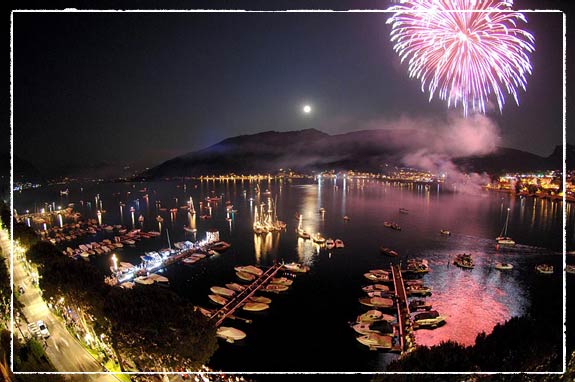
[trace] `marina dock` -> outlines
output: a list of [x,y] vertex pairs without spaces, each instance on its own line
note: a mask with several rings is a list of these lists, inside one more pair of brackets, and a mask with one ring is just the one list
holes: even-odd
[[409,307],[407,296],[400,266],[396,265],[391,265],[391,270],[393,278],[395,293],[397,299],[396,304],[397,309],[399,333],[400,347],[399,351],[402,354],[409,351],[415,347],[415,340],[413,334],[413,330]]
[[210,320],[216,320],[215,325],[217,328],[225,319],[230,316],[252,296],[257,291],[267,283],[283,266],[284,264],[276,263],[257,278],[248,286],[234,297],[225,305],[211,315]]

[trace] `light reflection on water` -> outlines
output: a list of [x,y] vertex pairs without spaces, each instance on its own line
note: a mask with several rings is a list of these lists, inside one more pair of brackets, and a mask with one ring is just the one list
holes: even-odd
[[[434,330],[416,331],[417,344],[431,345],[450,339],[469,345],[481,331],[490,332],[494,325],[529,311],[534,294],[562,298],[553,283],[542,282],[532,268],[539,262],[550,262],[560,269],[562,203],[528,198],[519,199],[506,194],[490,193],[475,196],[439,192],[437,187],[389,183],[360,179],[323,179],[309,184],[261,182],[260,190],[270,189],[277,198],[277,217],[287,223],[287,231],[254,236],[252,229],[254,207],[268,198],[255,193],[256,182],[191,182],[183,188],[180,182],[135,184],[126,183],[85,186],[82,191],[70,184],[70,195],[60,199],[57,189],[36,190],[16,195],[15,206],[18,210],[33,209],[34,205],[57,200],[63,206],[70,202],[76,202],[76,209],[94,219],[99,205],[111,206],[102,217],[103,223],[112,225],[121,223],[119,203],[123,202],[127,210],[134,208],[130,221],[143,214],[145,230],[158,230],[157,215],[162,216],[172,241],[203,239],[208,228],[218,228],[222,239],[233,245],[226,253],[193,266],[176,265],[166,270],[172,289],[200,305],[207,305],[209,286],[235,281],[234,264],[270,265],[275,261],[300,261],[312,267],[310,274],[298,278],[288,293],[275,297],[272,308],[264,315],[254,317],[254,324],[240,328],[248,334],[239,354],[237,345],[221,344],[211,366],[230,371],[323,371],[384,370],[392,356],[371,352],[358,343],[347,323],[366,310],[356,301],[362,294],[360,287],[368,282],[361,276],[369,269],[387,267],[390,263],[420,257],[429,259],[431,272],[422,279],[434,290],[429,298],[434,308],[447,317],[447,324]],[[345,249],[338,251],[328,251],[296,236],[296,212],[304,215],[303,226],[306,231],[345,241]],[[140,242],[136,247],[125,247],[117,252],[122,261],[137,263],[144,250],[155,250],[167,246],[164,231],[161,237]],[[511,209],[508,233],[520,244],[513,248],[496,250],[494,238],[499,235],[505,221],[507,208]],[[284,335],[298,337],[298,357],[294,358],[289,347],[276,347],[278,327]],[[463,270],[451,264],[455,255],[462,252],[472,253],[476,266],[472,271]],[[186,201],[192,196],[199,215],[210,213],[213,219],[197,219],[178,207],[177,200]],[[573,248],[575,210],[567,204],[568,248]],[[513,262],[514,270],[502,273],[492,267],[496,261]],[[400,252],[400,257],[394,259],[383,256],[379,251],[380,244]],[[224,204],[229,199],[237,211],[228,222]],[[383,221],[394,220],[403,228],[400,232],[384,228]],[[109,267],[109,260],[103,256],[90,260],[104,269]],[[222,195],[222,201],[207,204],[206,196]],[[99,204],[80,203],[80,200],[91,200],[99,193]],[[439,234],[439,229],[449,229],[453,234],[449,238]],[[175,218],[167,221],[170,208],[178,208]],[[184,226],[197,229],[197,235],[184,231]],[[409,214],[399,214],[399,208],[407,208]],[[326,361],[318,360],[317,353],[322,352]],[[347,223],[342,217],[347,215],[351,220]],[[137,190],[145,188],[147,196]],[[325,214],[317,212],[323,206]]]

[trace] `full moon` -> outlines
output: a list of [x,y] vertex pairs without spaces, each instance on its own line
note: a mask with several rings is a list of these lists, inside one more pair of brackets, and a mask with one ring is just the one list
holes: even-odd
[[311,106],[309,105],[305,105],[303,108],[303,112],[307,114],[309,114],[311,111]]

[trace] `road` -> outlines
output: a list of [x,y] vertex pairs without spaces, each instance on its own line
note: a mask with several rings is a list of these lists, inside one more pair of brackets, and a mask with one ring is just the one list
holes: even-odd
[[[47,340],[46,353],[57,370],[64,373],[79,372],[102,372],[102,367],[86,349],[68,332],[63,323],[48,307],[41,297],[38,289],[31,284],[30,278],[20,261],[14,261],[14,288],[24,287],[25,293],[21,295],[19,301],[24,305],[23,312],[29,322],[35,322],[41,319],[45,322],[50,332],[50,336]],[[67,381],[87,381],[91,382],[118,381],[114,374],[69,374],[63,375]],[[10,254],[10,243],[8,233],[4,230],[0,230],[0,244],[3,253]],[[27,334],[28,328],[22,318],[21,331]]]

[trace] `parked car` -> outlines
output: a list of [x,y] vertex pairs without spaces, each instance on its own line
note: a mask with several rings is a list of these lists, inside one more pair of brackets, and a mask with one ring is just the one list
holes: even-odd
[[50,337],[50,333],[47,327],[43,321],[42,320],[38,320],[37,323],[37,325],[40,330],[41,335],[45,338],[46,338]]

